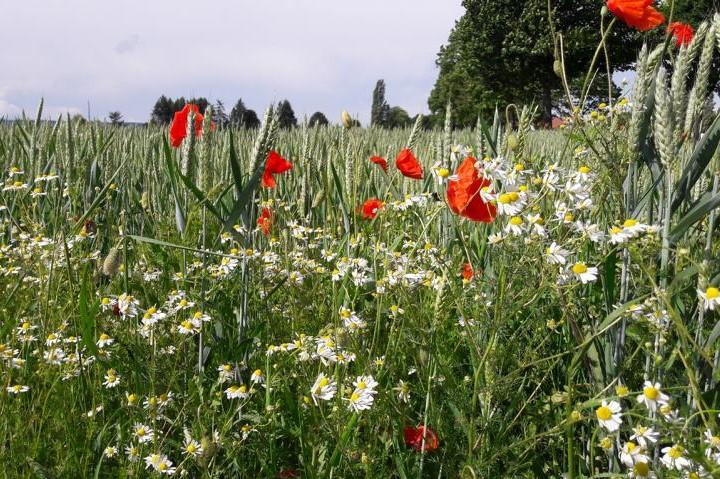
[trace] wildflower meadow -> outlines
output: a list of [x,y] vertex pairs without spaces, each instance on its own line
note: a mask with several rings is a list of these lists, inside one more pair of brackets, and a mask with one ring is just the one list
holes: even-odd
[[[583,84],[568,82],[562,40],[554,67],[564,86],[569,113],[558,130],[536,128],[537,106],[503,106],[472,128],[452,128],[456,104],[447,103],[444,128],[422,129],[420,116],[412,127],[389,130],[358,127],[346,112],[341,124],[280,129],[275,105],[268,108],[256,129],[215,126],[210,109],[190,104],[175,112],[170,126],[124,127],[67,117],[44,122],[42,101],[35,117],[0,124],[0,477],[4,477],[393,478],[687,478],[720,477],[720,255],[717,209],[720,204],[720,123],[709,84],[720,45],[720,14],[692,27],[667,18],[648,0],[608,0],[597,5],[604,24]],[[662,32],[661,41],[644,44],[636,60],[634,81],[625,93],[590,99],[609,31],[620,28]]]

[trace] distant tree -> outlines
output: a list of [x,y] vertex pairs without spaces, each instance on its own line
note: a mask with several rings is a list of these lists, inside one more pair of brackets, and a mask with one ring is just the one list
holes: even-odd
[[[456,23],[446,44],[440,50],[436,63],[439,69],[439,75],[428,102],[431,111],[441,123],[448,100],[452,101],[454,118],[457,126],[474,126],[478,115],[490,116],[497,105],[502,109],[509,103],[524,104],[537,103],[540,107],[544,122],[550,121],[558,101],[562,101],[562,84],[554,69],[554,62],[559,56],[559,34],[563,36],[566,72],[570,81],[582,81],[600,40],[600,12],[603,2],[596,0],[531,0],[521,1],[499,0],[463,0],[464,14]],[[628,67],[636,59],[643,35],[618,21],[608,38],[611,67],[618,70]],[[607,81],[603,54],[596,66],[599,72],[594,83],[597,90],[590,94],[607,96]],[[664,34],[664,29],[659,29],[657,33]]]
[[213,116],[212,121],[219,127],[224,127],[229,123],[229,118],[225,111],[224,103],[218,99],[215,104],[213,108]]
[[196,105],[198,107],[200,114],[204,113],[206,109],[209,104],[209,102],[206,98],[202,97],[197,97],[199,98],[191,98],[191,99],[187,101],[187,103],[191,103]]
[[407,127],[411,125],[413,121],[407,112],[407,111],[400,107],[396,106],[389,109],[388,119],[387,126],[390,128],[402,128]]
[[71,121],[79,125],[84,124],[88,121],[86,119],[81,113],[76,113],[71,117]]
[[120,111],[113,111],[109,113],[108,118],[111,124],[113,125],[120,126],[124,125],[123,115],[122,115]]
[[279,103],[278,108],[278,118],[279,124],[281,128],[292,128],[297,126],[297,120],[295,114],[289,101],[286,99]]
[[229,119],[232,125],[238,127],[242,127],[243,118],[247,110],[242,99],[238,99],[235,105],[232,109],[230,114]]
[[385,98],[385,83],[383,79],[377,81],[373,94],[373,98],[371,110],[371,126],[387,127],[390,108]]
[[329,122],[327,118],[323,113],[318,111],[313,114],[310,118],[308,123],[310,127],[317,126],[324,126],[329,124]]
[[251,109],[246,109],[244,116],[243,114],[242,125],[244,128],[251,129],[260,128],[261,122],[257,115],[255,111]]
[[156,102],[151,113],[151,123],[161,125],[168,124],[172,119],[173,115],[176,110],[176,106],[174,101],[163,94]]

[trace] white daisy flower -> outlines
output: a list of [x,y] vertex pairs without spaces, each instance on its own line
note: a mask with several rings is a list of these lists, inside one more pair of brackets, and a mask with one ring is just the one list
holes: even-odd
[[610,432],[617,431],[622,423],[622,406],[616,401],[612,401],[609,403],[603,400],[601,406],[596,409],[595,413],[600,425]]

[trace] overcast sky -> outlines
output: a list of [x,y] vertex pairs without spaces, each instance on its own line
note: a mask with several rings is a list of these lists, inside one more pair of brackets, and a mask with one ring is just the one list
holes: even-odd
[[458,0],[123,0],[26,0],[4,2],[0,35],[0,116],[15,117],[23,110],[33,116],[40,97],[44,97],[47,115],[54,117],[65,111],[86,113],[89,101],[92,118],[105,118],[110,111],[120,110],[128,121],[146,121],[159,94],[224,100],[228,112],[239,97],[260,115],[269,103],[289,98],[299,119],[320,109],[332,121],[337,121],[343,108],[359,116],[364,123],[368,120],[372,93],[376,80],[383,77],[387,84],[386,96],[391,105],[400,105],[413,114],[427,111],[427,99],[437,74],[434,60],[455,22],[464,12]]

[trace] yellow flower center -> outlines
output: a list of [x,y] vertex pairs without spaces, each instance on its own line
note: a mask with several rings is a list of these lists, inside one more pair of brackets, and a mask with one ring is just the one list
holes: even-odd
[[357,402],[360,398],[360,394],[359,394],[355,392],[351,395],[350,400],[352,402]]
[[516,226],[518,226],[522,224],[523,222],[522,218],[517,216],[515,216],[510,219],[510,224]]
[[588,267],[585,264],[581,263],[577,263],[572,267],[572,271],[576,274],[580,275],[585,273],[588,271]]
[[523,171],[525,168],[525,166],[521,163],[519,163],[514,166],[515,171]]
[[362,381],[358,383],[357,388],[360,389],[365,389],[366,387],[366,383],[363,381]]
[[626,445],[627,451],[631,453],[637,448],[637,446],[634,442],[630,441],[626,443]]
[[611,419],[612,417],[612,412],[609,407],[605,406],[600,406],[596,411],[597,418],[602,421],[607,421]]
[[574,215],[569,213],[564,216],[564,221],[569,222],[573,221],[574,219]]
[[627,396],[629,393],[629,392],[628,388],[624,385],[619,385],[621,386],[617,386],[615,390],[617,395],[621,397]]
[[622,232],[622,229],[616,226],[610,229],[611,234],[617,234]]
[[636,462],[633,467],[633,471],[636,477],[647,477],[649,474],[650,470],[648,465],[644,462]]
[[668,452],[669,456],[674,459],[677,459],[681,457],[684,451],[683,447],[679,445],[674,445]]
[[659,396],[659,391],[657,388],[650,386],[651,387],[646,387],[643,389],[643,393],[645,397],[651,400],[656,400]]
[[192,443],[191,443],[187,445],[186,450],[187,452],[192,454],[196,452],[197,451],[197,447]]
[[445,168],[439,168],[437,171],[438,176],[442,178],[447,178],[450,174],[450,173],[449,169]]
[[578,170],[578,172],[582,174],[586,174],[590,173],[591,169],[589,167],[585,166],[581,166]]
[[706,291],[706,295],[707,299],[716,299],[720,297],[720,290],[717,288],[713,287],[709,287]]
[[506,204],[512,203],[518,200],[519,196],[517,192],[510,192],[508,193],[504,193],[500,195],[499,194],[498,201],[499,203]]
[[325,377],[324,377],[320,380],[319,384],[319,388],[323,388],[327,386],[329,383],[329,379]]
[[623,224],[623,227],[628,228],[630,228],[636,226],[638,222],[636,221],[638,220],[630,219],[626,219]]

